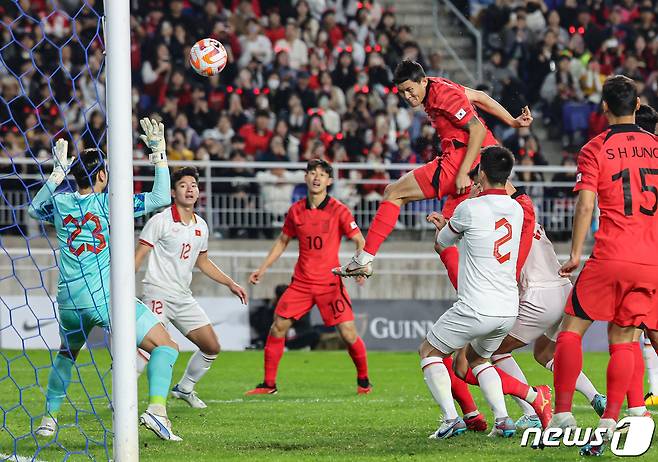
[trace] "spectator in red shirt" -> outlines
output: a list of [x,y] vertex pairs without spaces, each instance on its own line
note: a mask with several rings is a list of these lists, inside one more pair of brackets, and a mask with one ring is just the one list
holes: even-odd
[[245,139],[245,151],[248,155],[252,156],[265,151],[268,149],[269,141],[273,134],[269,128],[270,118],[270,114],[268,111],[260,110],[256,112],[255,122],[252,124],[246,124],[239,130],[239,134]]
[[336,22],[335,13],[333,10],[328,10],[323,13],[322,18],[322,23],[321,28],[327,31],[329,35],[329,40],[334,47],[343,39],[343,31],[340,25]]
[[273,10],[269,12],[268,19],[268,27],[265,29],[264,33],[273,45],[279,40],[285,38],[285,29],[281,23],[281,16],[277,10]]

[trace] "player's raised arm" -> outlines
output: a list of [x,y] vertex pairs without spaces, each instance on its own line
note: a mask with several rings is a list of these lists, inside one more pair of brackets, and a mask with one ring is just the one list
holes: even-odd
[[53,206],[51,199],[56,189],[64,180],[71,164],[73,160],[68,158],[68,142],[63,139],[58,139],[53,150],[54,156],[53,155],[54,166],[53,170],[47,181],[32,200],[28,210],[29,215],[34,219],[52,222]]
[[282,254],[284,252],[292,238],[284,230],[280,235],[273,245],[265,259],[261,265],[256,271],[252,272],[249,278],[249,282],[252,284],[258,284],[266,271]]
[[197,258],[196,265],[204,274],[214,281],[227,287],[233,294],[239,298],[243,305],[247,305],[248,301],[248,296],[245,290],[230,277],[219,268],[213,261],[208,258],[207,252],[201,252]]
[[166,153],[165,130],[164,125],[153,119],[144,118],[140,120],[140,124],[144,132],[140,137],[151,151],[149,158],[150,162],[155,165],[155,177],[152,192],[141,194],[134,195],[134,213],[136,217],[156,210],[169,205],[171,201],[170,192],[170,178]]
[[471,184],[471,180],[469,174],[472,165],[477,158],[479,154],[486,136],[487,130],[478,117],[474,116],[465,124],[464,128],[469,134],[467,150],[456,178],[456,189],[458,194],[464,194]]
[[522,114],[515,118],[499,103],[485,92],[480,90],[476,90],[466,87],[465,92],[467,97],[472,104],[486,112],[496,117],[510,127],[515,128],[527,127],[531,125],[533,118],[529,107],[525,106],[522,110]]

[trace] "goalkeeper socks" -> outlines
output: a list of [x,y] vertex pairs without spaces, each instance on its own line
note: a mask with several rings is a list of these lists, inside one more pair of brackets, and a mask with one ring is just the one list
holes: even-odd
[[275,386],[279,363],[283,354],[285,345],[285,337],[278,338],[268,334],[264,351],[264,382],[266,386],[273,387]]
[[388,201],[383,201],[380,205],[374,218],[370,225],[363,250],[369,254],[374,256],[383,242],[387,239],[388,235],[392,232],[397,222],[400,212],[400,207],[392,202]]
[[148,364],[149,358],[145,355],[149,354],[138,348],[137,350],[136,361],[136,369],[138,379],[139,377],[142,373],[143,373],[146,368]]
[[348,352],[352,359],[357,370],[357,379],[363,379],[368,378],[368,372],[367,355],[365,343],[363,341],[359,336],[353,344],[348,345]]
[[190,358],[183,376],[178,384],[178,388],[184,393],[189,393],[193,391],[195,385],[210,368],[213,362],[217,357],[217,355],[209,355],[197,350]]
[[573,397],[578,377],[582,370],[583,359],[582,344],[581,336],[577,333],[568,331],[564,331],[559,333],[555,350],[553,367],[554,377],[555,403],[555,413],[571,412]]
[[151,351],[150,359],[147,369],[147,373],[149,384],[149,404],[155,404],[165,406],[171,384],[173,368],[179,353],[176,349],[168,346],[158,346]]
[[58,353],[53,361],[53,364],[49,374],[46,398],[47,406],[47,410],[51,415],[56,416],[60,409],[63,401],[66,395],[66,391],[70,383],[72,374],[72,368],[75,362],[68,356]]
[[634,367],[630,375],[631,376],[628,390],[626,395],[628,408],[636,408],[643,407],[645,404],[643,387],[644,373],[644,362],[642,354],[642,348],[639,342],[633,342],[631,345],[634,358]]
[[633,342],[629,343],[613,344],[609,346],[610,357],[606,374],[607,382],[607,402],[605,410],[601,418],[617,420],[619,416],[622,405],[630,385],[635,366],[635,355],[633,349]]
[[[593,401],[595,396],[599,393],[590,380],[585,374],[581,371],[577,379],[576,384],[576,390],[585,396],[590,403]],[[552,372],[553,370],[554,360],[552,359],[546,363],[545,368]]]
[[445,249],[439,254],[440,258],[444,265],[447,271],[448,276],[454,288],[457,289],[458,279],[459,252],[456,246],[452,246]]
[[424,379],[434,399],[441,408],[443,413],[444,420],[450,420],[458,417],[451,391],[451,379],[447,369],[440,357],[428,357],[421,360],[420,365],[424,375]]
[[455,375],[453,368],[453,358],[449,356],[450,357],[443,358],[443,362],[449,374],[451,382],[451,391],[454,399],[456,400],[460,407],[463,415],[475,412],[478,410],[471,393],[466,382]]
[[651,343],[647,340],[645,340],[643,351],[644,360],[646,365],[646,370],[650,387],[649,391],[655,396],[658,396],[658,356],[653,348]]
[[492,408],[495,419],[508,417],[508,413],[506,408],[501,379],[495,368],[489,362],[474,367],[472,372],[478,382],[484,396],[491,408]]
[[[502,371],[508,374],[526,385],[528,382],[524,374],[511,354],[496,355],[492,355],[491,359],[497,370]],[[533,407],[524,400],[516,396],[513,396],[514,401],[520,406],[526,416],[535,416],[537,415]]]

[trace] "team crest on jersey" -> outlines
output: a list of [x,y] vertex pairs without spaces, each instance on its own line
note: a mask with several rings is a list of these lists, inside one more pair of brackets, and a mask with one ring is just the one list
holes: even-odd
[[455,117],[459,120],[461,120],[465,117],[466,113],[465,109],[461,108],[455,115]]
[[201,236],[202,234],[200,229],[195,229],[195,236]]

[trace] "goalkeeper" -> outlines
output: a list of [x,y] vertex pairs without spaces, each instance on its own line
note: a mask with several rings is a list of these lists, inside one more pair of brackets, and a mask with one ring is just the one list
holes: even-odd
[[[103,152],[94,148],[84,150],[75,160],[67,157],[68,142],[59,138],[54,147],[55,166],[50,177],[34,198],[28,212],[34,218],[51,223],[55,226],[60,252],[57,302],[59,312],[61,345],[49,375],[46,399],[46,412],[36,433],[40,436],[51,436],[57,431],[57,417],[71,379],[72,367],[92,328],[98,326],[106,329],[110,327],[109,299],[110,277],[109,216],[108,194],[104,191],[108,183],[108,173]],[[140,417],[140,422],[162,439],[180,440],[172,431],[166,410],[166,400],[172,376],[172,368],[178,356],[177,345],[152,312],[140,301],[136,299],[136,321],[137,345],[152,355],[148,371],[149,391],[149,407]],[[170,204],[169,178],[163,124],[144,118],[140,122],[145,133],[142,138],[151,150],[150,161],[156,166],[153,192],[133,195],[134,217],[140,216]],[[69,168],[77,183],[77,191],[72,193],[54,193],[66,176]]]

